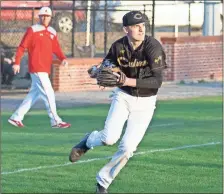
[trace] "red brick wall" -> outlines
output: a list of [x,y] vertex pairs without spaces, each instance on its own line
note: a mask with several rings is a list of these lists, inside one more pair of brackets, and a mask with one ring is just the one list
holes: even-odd
[[[211,78],[216,80],[222,80],[222,36],[199,36],[197,37],[190,37],[168,38],[164,37],[160,39],[167,55],[167,62],[169,65],[167,72],[166,80],[172,81],[189,80],[211,80]],[[212,74],[214,77],[212,78]]]
[[87,72],[88,69],[95,64],[99,64],[102,60],[101,58],[69,58],[68,60],[69,64],[68,67],[60,66],[59,65],[59,61],[55,59],[54,64],[52,70],[52,84],[55,91],[66,92],[76,91],[89,90],[99,90],[99,86],[97,85],[96,84],[96,79],[94,79],[90,78]]
[[[167,61],[169,68],[164,71],[164,81],[198,80],[211,80],[211,74],[215,74],[213,79],[220,80],[222,79],[222,37],[218,36],[204,37],[200,36],[198,37],[187,37],[171,38],[165,37],[161,38],[161,43],[163,44],[167,57]],[[59,62],[56,60],[54,63],[52,70],[52,84],[55,91],[69,92],[70,91],[95,90],[99,90],[99,88],[96,84],[96,80],[89,78],[87,71],[91,66],[95,64],[99,64],[102,60],[102,58],[68,58],[69,65],[68,67],[58,66]]]

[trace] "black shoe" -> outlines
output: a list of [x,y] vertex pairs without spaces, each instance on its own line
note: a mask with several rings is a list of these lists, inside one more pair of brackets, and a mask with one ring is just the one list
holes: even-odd
[[98,183],[96,185],[96,193],[99,194],[104,193],[108,193],[107,189],[106,189]]
[[85,154],[90,148],[87,147],[86,144],[88,138],[90,134],[89,132],[78,144],[73,147],[69,156],[69,160],[72,162],[75,162],[79,160],[81,156]]

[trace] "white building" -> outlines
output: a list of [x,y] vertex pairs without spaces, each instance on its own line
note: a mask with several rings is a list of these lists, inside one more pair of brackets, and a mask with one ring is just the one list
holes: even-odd
[[[181,26],[185,26],[189,24],[189,5],[186,0],[184,1],[155,1],[155,26],[173,26],[177,25]],[[121,1],[108,1],[108,6],[114,6],[118,10],[139,10],[143,11],[145,6],[145,10],[152,10],[152,1],[125,1],[119,0]],[[195,3],[190,3],[190,20],[191,26],[200,27],[203,25],[204,19],[204,3],[201,3],[201,1],[194,1]],[[214,0],[210,1],[206,0],[207,3],[216,3],[213,8],[214,16],[214,21],[216,28],[221,29],[220,14],[220,8],[222,5],[219,0]],[[116,11],[112,13],[113,22],[117,23],[121,23],[121,19],[125,13],[129,11]],[[152,11],[145,11],[146,15],[150,18],[152,18]],[[104,6],[104,1],[101,1],[101,6]]]

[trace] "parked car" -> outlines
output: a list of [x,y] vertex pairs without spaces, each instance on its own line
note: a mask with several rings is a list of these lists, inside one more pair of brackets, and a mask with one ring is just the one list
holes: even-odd
[[[39,10],[42,6],[51,6],[53,10],[54,18],[52,23],[56,30],[59,31],[66,33],[71,32],[73,23],[72,20],[72,11],[73,1],[52,1],[52,5],[49,1],[15,1],[3,0],[5,1],[1,1],[1,20],[4,21],[30,21],[35,20],[38,18],[38,14]],[[75,9],[83,9],[81,10],[77,10],[74,12],[74,16],[75,20],[77,23],[86,21],[86,10],[84,9],[85,5],[85,1],[75,1]],[[94,1],[94,4],[98,5],[97,4],[98,1]]]

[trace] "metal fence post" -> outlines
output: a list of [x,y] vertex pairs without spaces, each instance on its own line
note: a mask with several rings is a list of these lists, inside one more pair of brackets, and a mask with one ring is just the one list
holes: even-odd
[[92,15],[93,17],[93,21],[92,26],[93,24],[92,33],[92,44],[95,45],[95,26],[96,12],[96,8],[94,4],[93,9]]
[[154,30],[155,32],[155,27],[154,29],[155,25],[155,21],[154,23],[155,19],[155,0],[153,0],[152,9],[152,36],[153,38],[155,34]]
[[107,0],[105,0],[104,13],[104,56],[106,56],[107,50]]
[[34,25],[34,6],[32,9],[32,25]]
[[188,14],[188,19],[189,23],[188,28],[188,36],[191,36],[191,3],[189,3]]
[[50,5],[51,11],[53,8],[53,4],[52,0],[50,0]]
[[75,0],[73,0],[72,9],[72,19],[73,23],[72,28],[72,57],[75,57],[75,21],[76,23],[75,14]]

